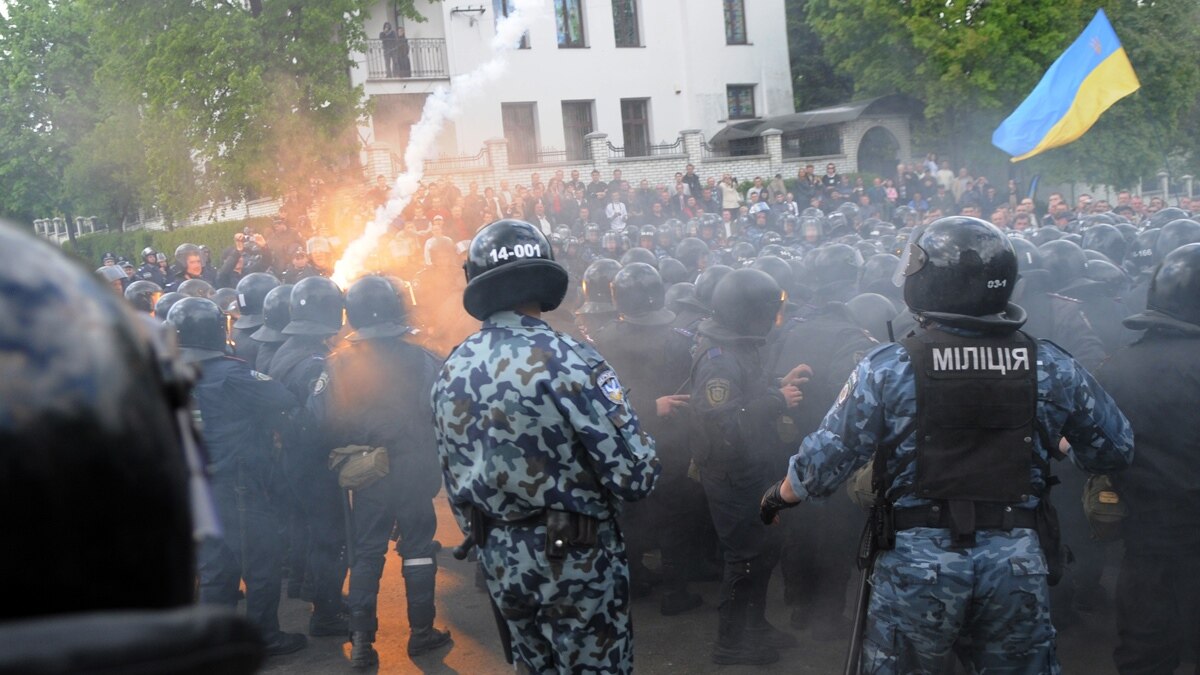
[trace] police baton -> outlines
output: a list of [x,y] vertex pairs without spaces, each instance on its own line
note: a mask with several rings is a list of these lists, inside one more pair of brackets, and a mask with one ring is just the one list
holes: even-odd
[[860,675],[861,657],[868,615],[870,595],[870,580],[877,552],[877,548],[874,536],[874,508],[861,536],[857,561],[861,572],[856,596],[854,625],[845,661],[844,675]]
[[342,489],[342,507],[344,519],[344,524],[346,536],[346,559],[348,567],[353,568],[355,563],[355,544],[356,536],[352,510],[350,489]]

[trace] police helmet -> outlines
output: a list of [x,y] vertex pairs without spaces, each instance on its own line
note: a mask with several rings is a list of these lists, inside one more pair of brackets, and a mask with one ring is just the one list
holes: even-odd
[[759,257],[774,256],[786,261],[793,257],[792,251],[780,244],[765,244],[759,251]]
[[897,289],[892,282],[899,264],[899,258],[889,253],[878,253],[867,258],[864,262],[858,277],[858,289],[861,294],[877,294],[888,296]]
[[757,255],[757,251],[754,245],[745,241],[735,243],[730,252],[738,266],[745,266],[751,263]]
[[679,261],[674,258],[666,257],[658,261],[658,269],[665,285],[669,286],[681,282],[687,281],[692,277],[688,272],[687,268]]
[[1042,265],[1042,258],[1041,253],[1038,247],[1027,239],[1016,236],[1009,236],[1011,246],[1013,246],[1017,259],[1019,271],[1024,272],[1041,269]]
[[233,316],[240,317],[240,310],[238,304],[237,292],[234,288],[219,288],[215,291],[211,299],[221,310],[224,314]]
[[760,244],[764,246],[775,245],[780,245],[783,240],[782,236],[777,232],[773,231],[768,231],[763,233],[760,242]]
[[1154,213],[1147,219],[1147,228],[1160,228],[1175,220],[1188,219],[1190,215],[1185,211],[1176,207],[1166,207]]
[[216,290],[213,287],[208,281],[198,278],[184,280],[179,284],[176,290],[186,296],[191,297],[197,297],[211,299]]
[[1154,268],[1156,262],[1155,253],[1157,240],[1161,233],[1161,229],[1148,229],[1139,233],[1131,249],[1127,254],[1126,262],[1132,273],[1138,275],[1144,272],[1148,272]]
[[1035,246],[1040,246],[1050,241],[1054,241],[1063,237],[1064,233],[1056,227],[1050,226],[1040,227],[1028,232],[1026,236]]
[[650,250],[640,247],[636,247],[630,249],[623,254],[620,260],[621,265],[626,265],[636,262],[644,263],[652,266],[656,266],[658,262],[657,258]]
[[601,234],[601,229],[599,225],[595,223],[587,223],[585,227],[585,240],[589,243],[596,244],[600,242]]
[[856,283],[863,260],[858,250],[852,246],[845,244],[832,244],[819,248],[812,262],[811,271],[816,282],[822,285],[827,285],[841,283]]
[[173,305],[166,318],[167,323],[171,324],[176,330],[182,358],[188,362],[199,362],[224,356],[227,343],[226,322],[224,314],[215,302],[207,298],[185,297]]
[[1102,285],[1109,297],[1119,297],[1125,295],[1131,287],[1132,281],[1123,269],[1105,259],[1106,260],[1089,260],[1086,265],[1085,273],[1087,280]]
[[180,300],[186,297],[189,297],[175,291],[162,294],[155,303],[153,313],[156,318],[165,321],[171,307]]
[[146,280],[139,280],[131,283],[125,290],[124,294],[126,299],[136,310],[149,314],[153,312],[155,304],[162,292],[162,288],[154,282]]
[[690,270],[698,270],[700,266],[700,259],[709,253],[709,247],[705,242],[695,237],[689,237],[682,240],[676,247],[674,257],[684,264]]
[[293,285],[289,284],[283,284],[269,291],[263,299],[263,325],[250,336],[257,341],[267,343],[280,343],[286,341],[287,337],[282,331],[290,322],[290,301]]
[[795,279],[790,265],[784,260],[775,256],[762,256],[751,263],[750,268],[760,270],[770,275],[787,295],[789,299],[794,295]]
[[824,220],[825,216],[824,212],[819,208],[810,206],[802,210],[800,214],[802,218],[815,218],[819,220]]
[[1096,251],[1102,254],[1118,266],[1123,261],[1128,245],[1124,235],[1113,224],[1099,223],[1083,231],[1082,236],[1082,245],[1084,249]]
[[704,270],[697,278],[695,283],[697,300],[706,308],[712,310],[712,299],[717,285],[723,277],[734,271],[733,268],[725,265],[711,265]]
[[876,293],[862,293],[846,302],[847,309],[856,324],[870,333],[876,339],[880,341],[889,340],[887,323],[897,317],[898,311],[894,304],[886,296]]
[[621,264],[615,260],[607,259],[599,259],[590,264],[584,271],[582,286],[585,302],[577,311],[579,315],[616,313],[612,297],[611,282],[621,268]]
[[[148,246],[148,247],[143,248],[140,255],[143,262],[153,264],[157,264],[157,251],[153,248]],[[153,256],[153,260],[147,259]]]
[[356,331],[346,339],[353,341],[401,336],[410,332],[406,310],[394,284],[379,276],[367,276],[360,279],[351,286],[345,295],[346,315],[349,323]]
[[174,253],[174,258],[176,263],[180,269],[186,269],[187,258],[193,255],[199,256],[201,252],[199,247],[194,244],[188,243],[183,243],[178,246]]
[[338,333],[342,325],[344,301],[341,291],[333,281],[324,277],[312,276],[301,280],[296,283],[290,295],[290,321],[281,332],[285,335],[331,336]]
[[1200,222],[1185,218],[1181,218],[1170,222],[1162,227],[1154,246],[1154,256],[1155,262],[1162,261],[1168,253],[1185,244],[1200,242]]
[[685,308],[689,308],[701,311],[708,311],[699,302],[695,296],[695,284],[688,282],[681,282],[672,285],[665,291],[664,306],[672,311],[677,313]]
[[95,274],[103,281],[120,292],[123,292],[121,285],[127,277],[126,273],[119,267],[114,265],[112,266],[103,266],[96,269]]
[[898,277],[903,280],[905,302],[915,314],[933,313],[975,317],[1005,313],[1017,278],[1018,266],[1016,255],[1008,237],[992,224],[976,218],[956,216],[939,219],[927,225],[916,228],[901,260]]
[[263,303],[266,296],[269,292],[280,285],[278,279],[267,273],[257,272],[246,275],[239,281],[236,288],[238,307],[241,314],[234,324],[235,328],[244,329],[255,328],[263,325]]
[[[0,474],[0,510],[5,513],[4,536],[8,553],[0,562],[0,576],[10,581],[0,605],[0,620],[119,610],[154,610],[181,607],[192,603],[195,574],[192,513],[182,425],[190,385],[184,369],[167,349],[166,335],[128,310],[126,303],[56,248],[7,224],[0,224],[0,317],[0,351],[4,375],[0,382],[0,443],[4,451],[4,467]],[[71,666],[71,659],[60,651],[55,670]],[[28,274],[29,260],[38,260],[38,274]]]
[[1042,257],[1041,267],[1049,273],[1050,290],[1059,291],[1085,276],[1086,272],[1087,257],[1084,252],[1078,245],[1066,240],[1057,240],[1046,243],[1039,247]]
[[463,298],[464,308],[476,319],[483,320],[497,311],[510,310],[535,301],[542,311],[551,311],[559,306],[567,292],[568,276],[564,267],[556,261],[553,249],[542,233],[530,223],[513,219],[505,219],[491,223],[480,230],[471,241],[464,267],[468,283]]
[[1136,330],[1144,330],[1155,327],[1171,328],[1181,322],[1190,326],[1200,326],[1200,243],[1191,243],[1179,247],[1168,253],[1156,269],[1148,292],[1145,312],[1128,318],[1123,322],[1126,327]]
[[640,228],[639,235],[639,244],[643,244],[648,239],[652,247],[657,236],[657,229],[651,225],[645,225]]
[[713,292],[712,300],[713,316],[716,322],[727,329],[741,335],[764,337],[771,331],[784,299],[784,292],[770,275],[760,270],[746,268],[730,272],[721,279]]
[[612,280],[611,287],[614,304],[622,320],[630,324],[643,325],[668,325],[675,319],[675,313],[665,308],[665,287],[658,271],[649,264],[635,262],[623,267]]

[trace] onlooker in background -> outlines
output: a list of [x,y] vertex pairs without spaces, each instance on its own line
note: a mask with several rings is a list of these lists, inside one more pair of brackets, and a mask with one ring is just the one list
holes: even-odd
[[395,69],[398,34],[393,28],[390,22],[385,22],[382,30],[379,35],[382,49],[386,75],[389,78],[396,77]]
[[624,231],[628,217],[628,211],[626,205],[620,201],[620,196],[619,192],[614,191],[611,196],[611,200],[605,209],[605,214],[610,226],[611,231],[619,233]]

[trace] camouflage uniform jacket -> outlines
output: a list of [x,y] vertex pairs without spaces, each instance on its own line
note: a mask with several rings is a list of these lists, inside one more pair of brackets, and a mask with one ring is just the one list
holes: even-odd
[[[899,442],[886,468],[892,479],[888,497],[903,492],[895,506],[906,508],[930,503],[911,495],[916,469],[916,386],[908,354],[900,344],[892,343],[875,348],[857,366],[817,430],[805,438],[789,465],[788,478],[794,491],[804,500],[830,494],[857,469],[869,461],[877,446]],[[1074,463],[1087,472],[1100,473],[1127,468],[1133,456],[1133,430],[1113,400],[1081,365],[1053,343],[1041,340],[1037,342],[1038,392],[1037,419],[1052,440],[1064,436],[1071,443]],[[1033,462],[1032,483],[1036,493],[1045,490],[1042,462]],[[1048,450],[1036,436],[1033,443],[1042,460],[1049,460]],[[1034,508],[1038,498],[1031,495],[1023,506]]]
[[603,520],[617,516],[618,502],[642,499],[650,493],[660,470],[652,439],[643,433],[613,370],[593,348],[552,330],[544,321],[504,310],[484,321],[481,330],[464,341],[449,355],[433,388],[433,408],[443,475],[451,503],[457,506],[473,505],[490,517],[510,522],[527,518],[548,509],[580,513]]

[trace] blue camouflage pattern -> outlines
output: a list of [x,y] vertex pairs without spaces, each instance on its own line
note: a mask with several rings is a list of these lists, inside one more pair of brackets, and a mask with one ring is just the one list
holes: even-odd
[[[539,319],[508,311],[495,313],[447,357],[432,393],[439,456],[448,496],[458,512],[471,505],[493,519],[515,524],[491,528],[480,554],[490,595],[510,626],[514,656],[533,672],[622,673],[632,671],[632,642],[628,613],[628,570],[623,543],[615,521],[621,502],[642,499],[650,493],[661,470],[652,439],[643,432],[616,375],[593,348],[555,331]],[[527,522],[548,509],[578,513],[601,520],[600,541],[594,549],[569,550],[566,560],[551,562],[545,557],[545,527]]]
[[[876,674],[938,672],[944,655],[954,646],[971,660],[977,672],[1059,673],[1050,618],[1046,562],[1035,531],[1028,529],[978,531],[973,549],[951,549],[948,529],[916,528],[897,532],[895,550],[881,552],[875,562],[861,672]],[[903,346],[893,343],[874,348],[857,366],[818,429],[807,437],[789,463],[788,481],[802,501],[827,496],[870,459],[878,446],[896,446],[886,468],[891,480],[886,493],[897,509],[931,504],[911,494],[916,474],[916,386],[909,357]],[[1071,444],[1070,459],[1082,470],[1100,474],[1125,469],[1133,458],[1133,431],[1127,419],[1089,373],[1062,349],[1047,341],[1038,341],[1038,420],[1052,441],[1064,436]],[[1037,436],[1033,443],[1043,462],[1033,462],[1031,480],[1035,493],[1044,492],[1049,451]],[[1038,496],[1033,494],[1017,507],[1036,508]]]

